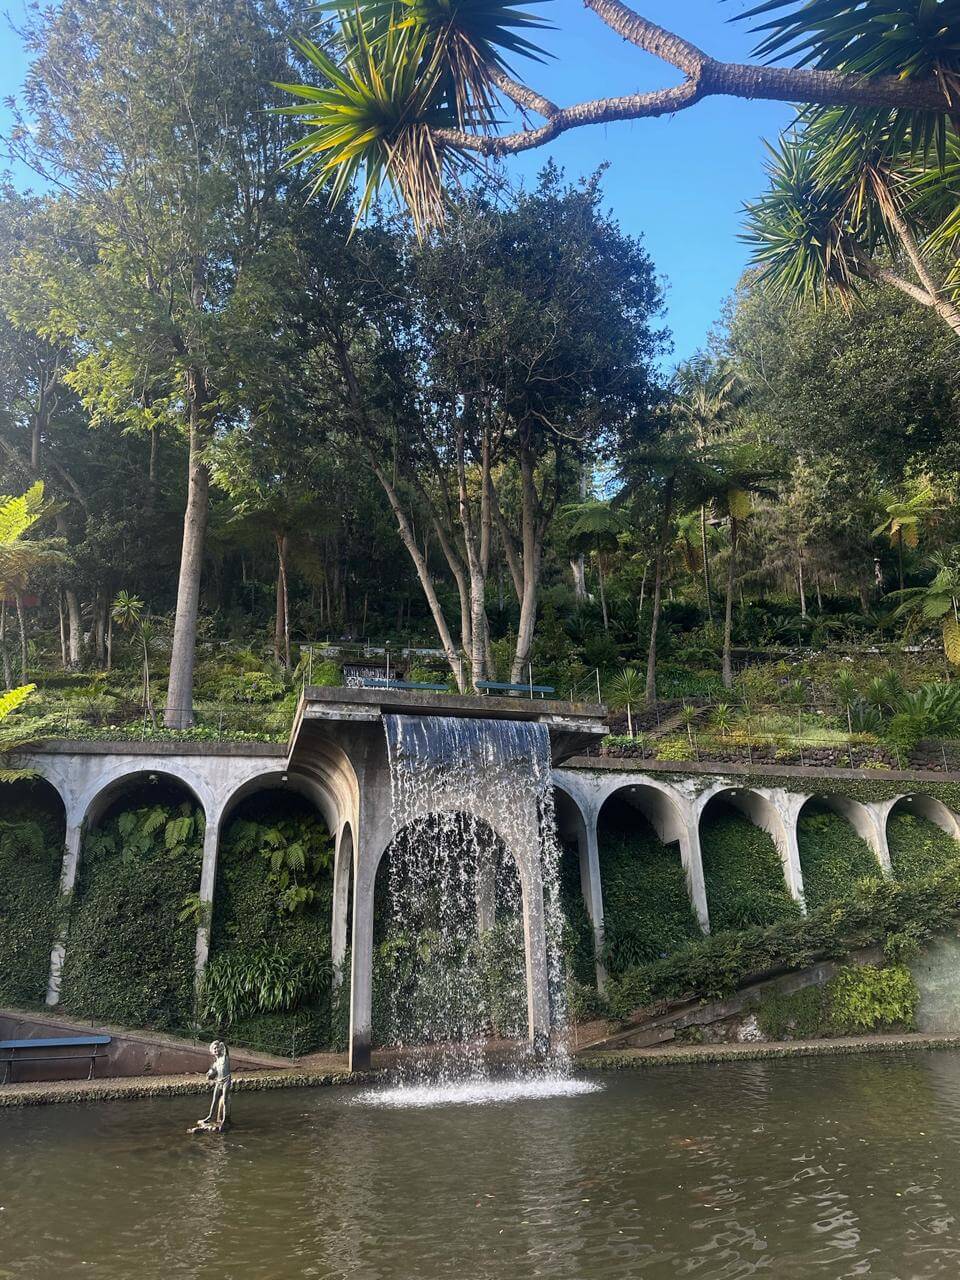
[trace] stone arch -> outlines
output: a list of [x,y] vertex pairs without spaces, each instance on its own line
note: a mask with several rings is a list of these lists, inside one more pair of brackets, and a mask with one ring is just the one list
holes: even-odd
[[[953,847],[960,839],[960,821],[955,813],[939,799],[924,793],[908,793],[889,800],[880,814],[893,875],[899,879],[909,879],[923,876],[937,869],[945,861],[956,857],[959,851]],[[914,849],[904,850],[897,838],[898,832],[891,830],[891,821],[901,815],[909,815],[935,828],[947,837],[947,842],[940,837],[939,842],[942,847],[939,851],[926,841],[918,857],[910,857]]]
[[888,826],[890,817],[897,811],[913,813],[940,828],[956,840],[960,841],[960,818],[939,799],[924,793],[910,793],[896,798],[890,803],[884,818],[884,825]]
[[[848,796],[826,793],[805,796],[796,812],[797,850],[805,889],[805,904],[812,909],[824,900],[818,889],[821,878],[817,868],[812,864],[803,839],[802,819],[819,813],[836,815],[855,839],[847,845],[846,859],[848,874],[852,881],[860,875],[887,874],[889,869],[885,840],[873,814],[867,805]],[[850,885],[836,883],[836,892],[841,892]],[[835,896],[831,888],[829,896]]]
[[180,761],[173,761],[160,766],[147,765],[131,769],[128,762],[118,763],[103,771],[78,798],[77,810],[81,828],[87,829],[99,823],[110,807],[126,793],[145,783],[164,782],[185,790],[200,808],[208,825],[216,820],[217,808],[215,797],[207,781],[189,766]]
[[[697,830],[702,845],[704,819],[722,814],[724,807],[737,813],[772,839],[779,861],[783,884],[788,894],[803,907],[803,890],[796,844],[795,809],[797,799],[775,792],[718,783],[699,797],[696,813]],[[775,886],[769,888],[775,893]]]
[[[385,856],[396,840],[412,827],[421,822],[460,815],[487,828],[518,872],[523,923],[527,1019],[530,1041],[542,1045],[549,1037],[551,1025],[547,946],[544,906],[544,893],[539,859],[526,858],[484,805],[467,806],[451,804],[441,804],[413,814],[400,831],[394,832],[389,840],[381,842],[367,863],[369,870],[368,890],[361,902],[358,897],[362,893],[360,877],[355,883],[355,914],[360,908],[369,919],[365,932],[370,936],[370,956],[358,954],[359,936],[355,939],[353,958],[354,974],[351,1007],[351,1031],[352,1053],[366,1052],[354,1019],[365,1016],[373,948],[373,901],[377,879]],[[357,998],[359,986],[363,989],[362,1006]]]
[[597,815],[598,863],[604,892],[618,890],[607,902],[605,926],[610,961],[616,971],[659,955],[696,938],[709,927],[698,846],[692,838],[687,817],[676,794],[646,778],[633,777],[607,788]]

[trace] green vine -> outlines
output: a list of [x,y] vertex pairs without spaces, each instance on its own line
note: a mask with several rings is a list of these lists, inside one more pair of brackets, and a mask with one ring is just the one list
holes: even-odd
[[0,1004],[21,1007],[41,1004],[45,995],[51,951],[60,917],[58,886],[62,863],[64,831],[63,820],[44,810],[41,797],[7,802],[0,823],[0,995]]

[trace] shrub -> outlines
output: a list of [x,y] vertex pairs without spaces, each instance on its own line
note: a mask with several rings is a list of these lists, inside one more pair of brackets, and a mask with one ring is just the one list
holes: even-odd
[[806,918],[789,918],[769,927],[714,934],[667,959],[634,968],[609,986],[607,994],[614,1015],[623,1019],[657,999],[714,999],[730,994],[745,983],[771,971],[803,969],[821,958],[843,959],[858,948],[885,944],[888,938],[907,939],[914,950],[935,933],[955,924],[960,914],[960,859],[955,858],[945,869],[924,879],[904,884],[872,880],[859,882],[847,897],[810,913]]
[[343,683],[343,674],[341,666],[331,659],[327,659],[313,666],[310,684],[317,687],[340,687]]
[[694,751],[687,737],[674,736],[665,738],[657,744],[656,757],[657,761],[676,762],[684,762],[694,759]]
[[913,1028],[919,996],[917,987],[910,970],[901,965],[884,966],[845,966],[828,982],[822,986],[812,985],[790,994],[773,993],[762,1000],[757,1010],[758,1023],[765,1036],[773,1040],[814,1038],[820,1036],[849,1035],[895,1028]]
[[919,993],[911,972],[904,966],[877,967],[873,966],[851,966],[841,970],[829,984],[828,1022],[833,1033],[843,1035],[891,1027],[902,1027],[910,1029],[914,1026]]
[[814,909],[847,893],[856,881],[864,877],[880,878],[879,864],[871,848],[841,814],[828,813],[804,813],[798,822],[797,832],[805,900],[808,909]]
[[704,820],[701,833],[704,874],[711,928],[718,931],[768,924],[799,915],[799,906],[790,896],[785,886],[780,858],[772,838],[748,819],[731,813]]

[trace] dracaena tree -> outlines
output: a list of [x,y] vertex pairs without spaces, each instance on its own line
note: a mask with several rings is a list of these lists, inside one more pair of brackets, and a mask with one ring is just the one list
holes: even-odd
[[[682,73],[682,83],[648,93],[632,93],[561,106],[514,73],[513,62],[536,62],[544,56],[531,38],[560,7],[542,0],[535,12],[527,0],[359,0],[355,6],[327,3],[337,33],[331,51],[305,40],[298,46],[315,71],[314,83],[287,86],[300,101],[288,109],[307,127],[294,156],[314,165],[317,186],[331,183],[335,198],[346,193],[356,179],[363,185],[362,214],[385,181],[401,195],[421,231],[442,217],[445,188],[484,157],[505,156],[543,146],[568,130],[595,124],[673,114],[715,94],[945,118],[956,98],[960,17],[952,5],[921,0],[894,5],[833,0],[769,0],[744,14],[759,29],[759,53],[766,58],[800,58],[802,66],[746,65],[721,62],[680,33],[662,28],[620,0],[585,0],[586,7],[616,36]],[[525,127],[502,132],[501,121],[521,116]]]

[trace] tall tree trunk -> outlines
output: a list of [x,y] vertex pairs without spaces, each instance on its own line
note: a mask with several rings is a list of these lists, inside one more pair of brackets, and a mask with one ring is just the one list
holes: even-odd
[[646,587],[649,569],[649,560],[644,565],[642,576],[638,606],[638,620],[642,618],[645,601]]
[[287,567],[288,551],[288,537],[286,533],[275,533],[278,564],[274,642],[274,653],[276,662],[283,665],[288,672],[291,668],[290,634],[289,621],[289,601]]
[[25,617],[23,607],[23,595],[18,589],[15,593],[16,609],[17,613],[20,648],[21,681],[24,685],[27,681],[28,665],[28,652]]
[[609,622],[605,590],[604,570],[603,568],[602,553],[597,551],[598,576],[599,590],[603,624],[605,632],[609,634]]
[[807,619],[807,606],[805,585],[803,552],[802,547],[798,547],[798,584],[802,618]]
[[7,600],[4,593],[4,597],[0,603],[0,657],[2,661],[4,687],[9,690],[13,685],[10,657],[7,645]]
[[902,531],[898,531],[897,537],[898,559],[898,567],[899,589],[904,591],[904,566],[903,543],[903,538]]
[[62,589],[58,589],[57,595],[59,630],[62,668],[65,672],[68,667],[68,656],[66,623],[64,609],[63,593]]
[[645,694],[647,702],[655,702],[656,696],[657,637],[661,607],[663,569],[669,535],[675,479],[672,475],[666,482],[664,493],[664,503],[660,534],[655,561],[654,583],[650,634],[648,648]]
[[193,723],[193,686],[200,590],[206,532],[209,510],[209,472],[202,456],[201,416],[205,399],[205,388],[199,371],[191,370],[189,377],[190,419],[187,504],[185,512],[167,702],[164,722],[166,727],[178,729],[191,727]]
[[81,606],[77,593],[71,588],[66,588],[64,593],[67,607],[69,650],[69,666],[71,670],[77,670],[80,664],[82,631]]
[[106,641],[106,669],[109,673],[112,669],[113,629],[113,612],[108,607]]
[[517,643],[511,674],[511,683],[519,683],[524,668],[528,663],[533,641],[536,620],[542,539],[539,517],[539,501],[536,490],[534,458],[528,448],[522,446],[520,454],[522,505],[522,576],[523,587]]
[[723,686],[729,690],[733,684],[732,657],[732,625],[734,594],[736,584],[737,556],[739,529],[739,521],[731,515],[730,524],[730,554],[726,595],[722,671]]
[[711,573],[707,534],[707,522],[706,505],[701,503],[700,517],[701,552],[702,556],[703,575],[708,622],[713,623],[713,617]]
[[457,682],[460,692],[464,692],[464,680],[461,660],[442,610],[430,572],[418,545],[409,521],[390,478],[375,457],[371,456],[370,465],[385,492],[398,524],[400,536],[414,564],[449,666]]
[[819,570],[815,573],[815,590],[817,603],[818,613],[822,613],[823,609],[823,605],[820,575]]
[[571,570],[576,603],[580,605],[584,604],[588,598],[586,582],[585,558],[582,554],[571,558],[569,562]]

